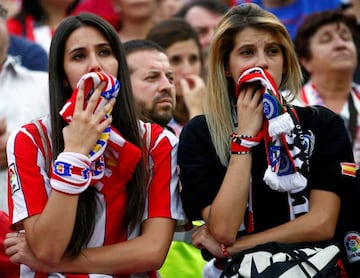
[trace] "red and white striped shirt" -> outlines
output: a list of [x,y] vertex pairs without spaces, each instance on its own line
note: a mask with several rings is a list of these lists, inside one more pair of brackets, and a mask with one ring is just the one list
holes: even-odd
[[[50,179],[45,166],[45,159],[40,137],[36,128],[32,123],[24,126],[10,137],[7,150],[9,169],[9,210],[11,222],[15,225],[27,218],[42,212],[46,204],[51,191]],[[140,121],[140,129],[149,152],[149,163],[148,167],[149,175],[146,205],[143,221],[149,218],[160,217],[181,220],[185,219],[179,194],[177,169],[177,152],[178,140],[175,135],[155,124],[146,124]],[[123,241],[136,237],[140,234],[140,223],[130,235],[124,232],[120,233],[123,216],[125,209],[126,194],[125,185],[118,180],[122,179],[114,169],[117,169],[110,157],[104,152],[106,168],[104,177],[95,185],[98,203],[95,228],[89,243],[88,247],[101,246]],[[157,271],[125,275],[83,274],[45,274],[35,273],[23,264],[21,270],[21,277],[74,277],[78,278],[87,277],[119,277],[123,278],[146,277],[152,278],[159,276]],[[50,122],[48,118],[44,118],[40,120],[48,135],[50,135]]]

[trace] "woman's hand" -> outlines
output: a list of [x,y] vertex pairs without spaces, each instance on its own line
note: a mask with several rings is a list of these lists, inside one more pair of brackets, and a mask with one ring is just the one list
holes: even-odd
[[204,249],[208,250],[211,254],[218,258],[225,258],[220,245],[213,237],[210,232],[206,224],[205,224],[195,230],[192,235],[192,243],[196,248],[200,249]]
[[74,152],[86,155],[92,150],[100,136],[107,126],[111,125],[112,119],[111,115],[105,120],[105,115],[111,110],[115,102],[115,99],[111,99],[105,106],[96,113],[94,112],[102,91],[106,83],[102,82],[95,90],[93,94],[88,101],[86,108],[84,110],[84,85],[82,84],[79,89],[76,99],[75,107],[72,122],[63,129],[63,133],[65,145],[64,152]]
[[239,94],[237,101],[238,128],[238,134],[240,134],[252,136],[256,136],[260,130],[262,126],[263,118],[263,106],[262,101],[263,91],[263,87],[261,87],[256,83],[251,83],[243,86]]
[[32,270],[42,272],[50,272],[50,269],[46,266],[40,263],[36,258],[34,254],[31,250],[26,240],[25,233],[19,232],[15,232],[6,234],[5,241],[4,239],[5,252],[11,262],[17,264],[24,264],[30,267]]
[[205,83],[201,77],[196,75],[189,75],[184,78],[180,80],[180,86],[184,100],[184,101],[189,112],[189,117],[190,119],[197,115],[203,114],[203,102],[204,96],[206,92],[206,87]]

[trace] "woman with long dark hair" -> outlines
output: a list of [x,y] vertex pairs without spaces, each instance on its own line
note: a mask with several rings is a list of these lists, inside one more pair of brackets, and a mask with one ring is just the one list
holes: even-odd
[[[50,116],[39,120],[39,131],[32,122],[23,127],[11,137],[8,144],[9,182],[11,198],[10,212],[13,228],[24,233],[9,234],[6,241],[7,253],[12,261],[21,263],[23,277],[33,277],[34,272],[58,272],[66,278],[66,273],[95,273],[120,274],[143,273],[141,277],[153,277],[165,259],[174,231],[176,219],[183,219],[181,204],[178,193],[176,167],[177,138],[169,132],[154,124],[146,124],[137,119],[123,47],[114,28],[99,16],[84,13],[77,16],[70,16],[61,23],[54,35],[50,52]],[[118,90],[117,96],[104,100],[109,86]],[[29,243],[27,251],[33,255],[21,256],[21,241]],[[85,75],[93,78],[93,91],[88,94]],[[49,170],[45,165],[49,156],[52,162]],[[103,151],[95,161],[90,160],[99,153],[99,149]],[[64,117],[70,108],[74,108],[69,117]],[[95,77],[99,77],[101,82],[96,84]],[[41,129],[45,135],[42,142]]]

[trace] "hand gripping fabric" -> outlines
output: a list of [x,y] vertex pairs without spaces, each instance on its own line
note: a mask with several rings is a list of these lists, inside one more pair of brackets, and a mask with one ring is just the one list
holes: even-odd
[[[80,85],[84,82],[84,100],[85,98],[84,108],[86,107],[87,103],[94,91],[97,86],[102,82],[106,82],[106,85],[102,92],[95,109],[94,113],[98,112],[111,98],[116,98],[118,94],[120,87],[120,83],[113,77],[107,74],[99,72],[91,72],[82,76],[80,80],[78,81],[77,86],[72,95],[60,112],[60,114],[64,119],[67,123],[71,122],[73,115],[75,107],[76,98]],[[91,152],[89,154],[90,160],[95,160],[102,155],[103,151],[106,147],[107,141],[110,135],[110,125],[104,131]],[[111,112],[110,110],[106,116],[107,118]]]
[[307,183],[308,157],[306,150],[306,145],[303,141],[301,127],[296,116],[286,103],[269,73],[259,67],[254,67],[244,71],[239,78],[236,90],[236,97],[239,95],[241,87],[246,83],[258,82],[263,88],[263,110],[265,117],[263,127],[264,137],[267,156],[268,167],[264,175],[264,181],[274,190],[292,193],[298,192],[304,189]]
[[[108,126],[103,132],[93,148],[88,155],[90,166],[89,173],[86,173],[87,177],[91,180],[90,185],[94,184],[104,176],[105,165],[104,152],[107,146],[111,147],[112,151],[116,153],[116,157],[118,158],[117,167],[123,179],[121,183],[125,184],[129,181],[135,168],[141,157],[141,151],[140,149],[124,139],[120,133],[114,128],[112,126]],[[85,101],[84,108],[86,107],[87,102],[98,85],[102,82],[106,82],[106,85],[103,90],[96,106],[94,113],[100,110],[112,98],[116,97],[119,94],[120,84],[117,79],[110,75],[100,72],[91,72],[82,76],[73,92],[73,93],[60,112],[60,114],[68,124],[71,122],[73,116],[77,94],[80,86],[84,82],[84,97]],[[62,155],[60,154],[54,165],[67,165],[66,170],[78,167],[73,163],[69,163],[69,161],[61,161]],[[63,176],[61,177],[59,169],[54,169],[53,173],[58,175],[53,180],[58,183],[62,181],[64,185],[69,182],[68,177],[65,181]],[[66,192],[58,188],[54,188],[66,193],[73,194],[77,194],[80,192],[71,190],[70,192]],[[109,117],[111,111],[105,116]],[[66,172],[71,174],[71,170]]]

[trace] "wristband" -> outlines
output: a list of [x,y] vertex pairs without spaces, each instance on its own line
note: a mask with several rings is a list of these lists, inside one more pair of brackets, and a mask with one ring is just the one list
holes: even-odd
[[87,189],[90,184],[92,175],[90,169],[90,159],[83,155],[76,153],[63,152],[59,154],[58,158],[55,160],[53,170],[51,176],[51,183],[52,189],[66,194],[73,195],[77,195],[81,193]]
[[225,245],[223,244],[220,245],[220,246],[223,254],[226,258],[231,259],[232,257],[229,253]]

